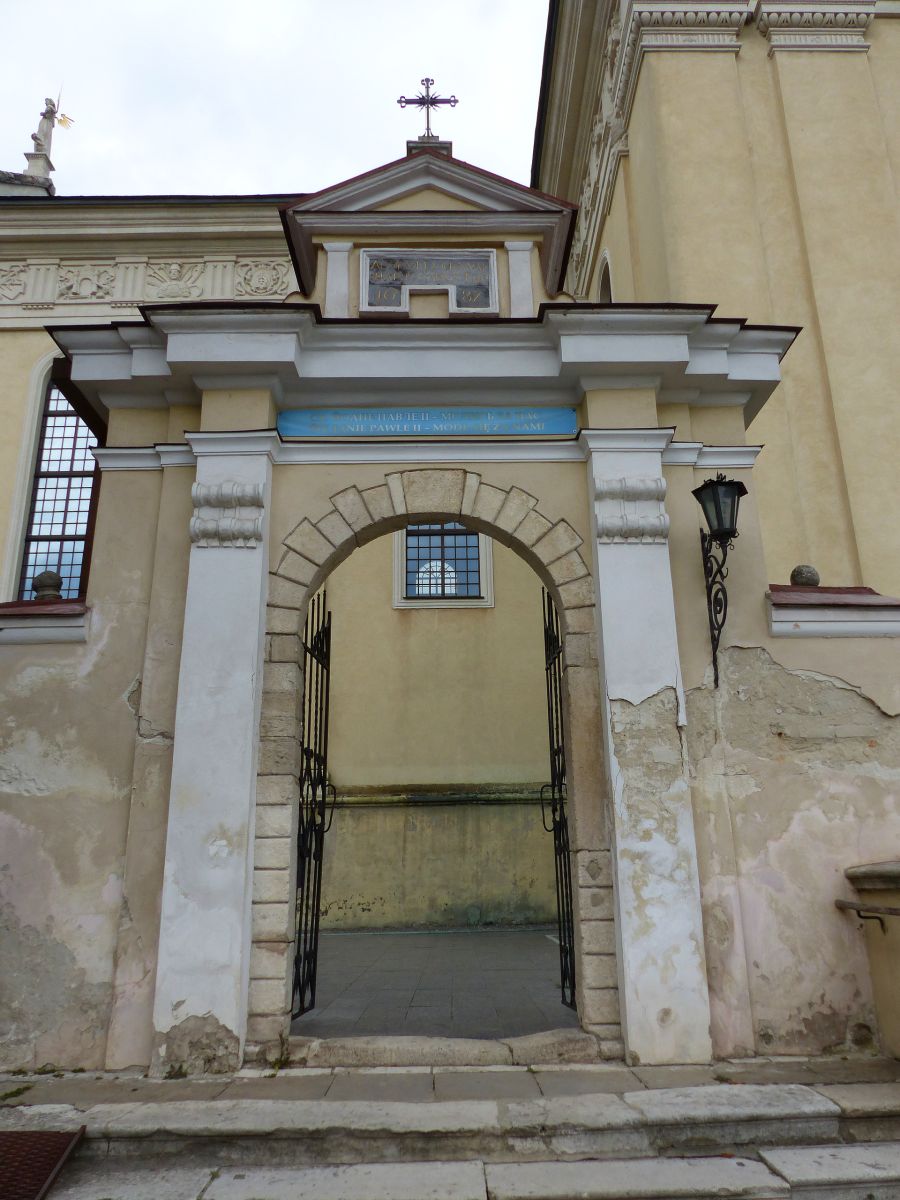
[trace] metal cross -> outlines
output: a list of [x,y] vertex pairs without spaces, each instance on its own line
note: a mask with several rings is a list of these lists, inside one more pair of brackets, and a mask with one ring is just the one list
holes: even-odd
[[426,127],[425,138],[431,139],[435,136],[432,131],[430,121],[431,110],[443,105],[456,106],[458,102],[457,96],[452,95],[448,98],[443,98],[436,94],[432,94],[430,89],[434,84],[433,78],[424,78],[420,81],[425,90],[416,97],[409,98],[402,95],[397,102],[402,108],[412,105],[425,110],[426,116]]

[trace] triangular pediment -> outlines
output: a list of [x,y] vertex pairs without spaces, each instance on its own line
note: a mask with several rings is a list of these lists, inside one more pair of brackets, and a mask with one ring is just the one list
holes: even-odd
[[523,211],[560,212],[574,210],[573,205],[441,153],[425,150],[413,154],[307,196],[290,210],[297,212],[357,212],[381,208],[386,204],[419,191],[434,190],[482,210],[497,212]]
[[578,207],[435,150],[423,150],[312,194],[282,209],[282,220],[301,289],[309,296],[314,289],[317,269],[316,242],[327,238],[353,240],[383,234],[428,240],[449,232],[460,231],[473,239],[532,238],[539,241],[546,291],[553,296],[560,290]]

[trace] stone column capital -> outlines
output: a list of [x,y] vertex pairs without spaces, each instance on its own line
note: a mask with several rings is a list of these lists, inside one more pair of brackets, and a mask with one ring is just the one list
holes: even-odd
[[865,33],[875,14],[875,0],[759,0],[755,13],[756,27],[769,41],[771,54],[777,50],[804,50],[867,51],[870,45],[865,39]]

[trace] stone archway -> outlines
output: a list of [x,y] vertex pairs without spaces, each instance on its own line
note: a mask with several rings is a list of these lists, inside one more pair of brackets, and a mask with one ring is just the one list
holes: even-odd
[[598,748],[602,742],[594,592],[590,569],[581,552],[582,538],[566,520],[554,520],[539,509],[537,498],[518,486],[499,487],[485,481],[480,474],[457,468],[421,468],[388,473],[381,484],[360,489],[353,484],[334,494],[324,516],[302,519],[283,540],[283,551],[269,579],[256,808],[247,1056],[269,1053],[288,1035],[294,912],[294,848],[296,840],[299,708],[302,692],[299,637],[308,601],[331,571],[357,547],[416,520],[457,520],[504,543],[530,564],[553,596],[560,614],[565,650],[566,731],[569,759],[579,1016],[584,1027],[598,1035],[603,1053],[612,1058],[621,1056],[612,889],[603,766]]

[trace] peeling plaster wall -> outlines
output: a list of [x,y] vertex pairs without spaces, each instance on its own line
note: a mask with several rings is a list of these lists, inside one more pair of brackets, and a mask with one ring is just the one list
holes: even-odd
[[142,478],[109,476],[103,483],[88,600],[90,611],[86,644],[0,646],[0,1021],[0,1066],[6,1069],[47,1065],[93,1069],[104,1067],[113,988],[113,965],[122,901],[123,869],[137,719],[137,681],[141,674],[159,482],[150,472]]
[[730,648],[721,655],[719,692],[699,687],[687,693],[687,735],[700,869],[715,1052],[719,1057],[752,1053],[809,1054],[873,1047],[876,1029],[864,943],[856,921],[834,908],[835,898],[855,896],[842,874],[848,866],[900,855],[900,722],[841,680],[783,668],[763,648]]

